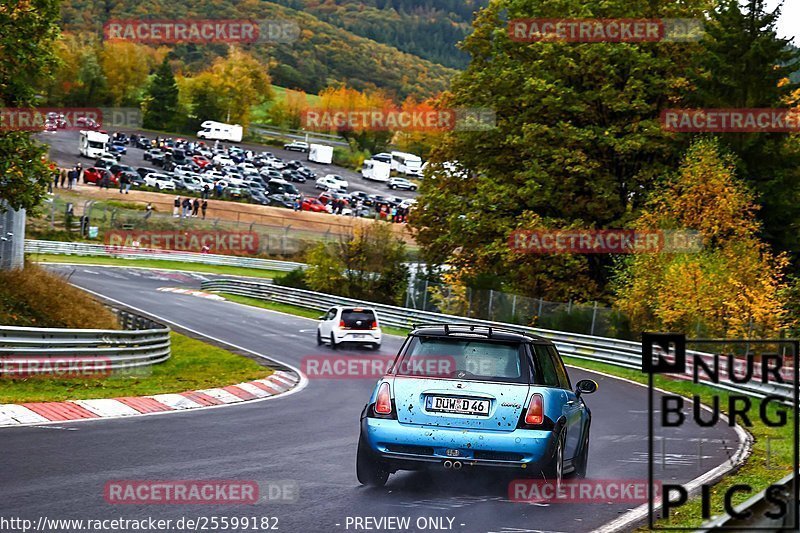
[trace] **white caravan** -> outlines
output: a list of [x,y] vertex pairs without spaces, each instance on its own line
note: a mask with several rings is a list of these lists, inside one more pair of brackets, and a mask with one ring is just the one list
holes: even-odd
[[233,125],[214,121],[204,121],[201,125],[201,130],[197,132],[197,137],[201,139],[210,140],[215,140],[235,142],[241,142],[243,134],[243,130],[242,126],[237,124]]
[[394,151],[395,152],[391,152],[392,160],[392,170],[395,170],[401,174],[413,176],[421,176],[421,171],[422,161],[420,157],[413,154]]
[[107,146],[109,139],[109,134],[99,131],[85,130],[80,132],[79,146],[80,154],[85,157],[93,159],[97,159],[106,153]]
[[365,161],[364,161],[361,172],[364,179],[382,182],[388,182],[391,174],[391,165],[387,163],[370,159]]
[[333,157],[333,147],[331,146],[316,144],[310,144],[308,154],[308,160],[314,162],[322,164],[331,164]]

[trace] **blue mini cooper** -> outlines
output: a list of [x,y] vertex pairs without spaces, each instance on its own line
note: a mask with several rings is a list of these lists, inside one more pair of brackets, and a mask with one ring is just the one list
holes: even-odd
[[440,467],[457,470],[466,467],[505,467],[559,483],[564,475],[584,477],[587,471],[591,414],[582,396],[598,389],[593,380],[581,380],[573,390],[565,367],[553,343],[541,337],[499,328],[455,324],[420,326],[411,332],[385,376],[379,381],[362,413],[356,467],[359,483],[380,487],[387,482],[389,475],[398,471]]

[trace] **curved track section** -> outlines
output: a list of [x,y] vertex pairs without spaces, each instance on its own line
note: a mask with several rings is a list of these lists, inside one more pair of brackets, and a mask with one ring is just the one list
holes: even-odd
[[[0,431],[0,494],[0,516],[67,518],[173,518],[204,516],[277,516],[280,532],[367,531],[347,526],[347,517],[411,517],[411,531],[423,531],[413,524],[418,517],[442,518],[445,531],[516,533],[540,531],[577,532],[591,531],[627,513],[636,504],[521,504],[508,501],[508,476],[464,472],[402,473],[393,476],[384,489],[370,489],[359,486],[354,471],[359,414],[375,380],[367,380],[311,380],[301,392],[271,401],[197,412],[39,427],[10,428]],[[303,356],[330,352],[329,348],[316,346],[313,321],[226,302],[156,290],[168,286],[197,287],[205,276],[131,269],[76,266],[55,268],[71,277],[71,282],[179,325],[299,368]],[[647,479],[647,391],[640,386],[572,368],[571,379],[594,378],[601,387],[587,400],[594,414],[588,478],[598,479]],[[264,503],[246,506],[110,505],[102,494],[107,481],[128,479],[165,480],[188,479],[250,479],[262,484],[279,480],[294,480],[300,487],[296,503]],[[727,460],[723,447],[697,446],[700,439],[725,439],[734,449],[739,441],[734,431],[724,427],[691,434],[679,429],[665,443],[664,468],[669,468],[675,481],[689,481]],[[387,336],[381,353],[395,353],[402,339]]]

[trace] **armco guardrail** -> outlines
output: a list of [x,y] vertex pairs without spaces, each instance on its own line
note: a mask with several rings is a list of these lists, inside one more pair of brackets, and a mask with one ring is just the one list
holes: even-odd
[[[67,362],[80,360],[82,372],[134,369],[163,362],[170,358],[170,328],[145,317],[120,309],[113,308],[119,319],[122,330],[14,327],[0,326],[0,375],[11,375],[15,373],[37,374],[37,365],[24,363],[34,359],[46,363],[48,358]],[[41,364],[39,370],[50,372],[53,366]]]
[[[222,292],[300,306],[324,311],[335,305],[372,307],[377,311],[383,324],[396,327],[409,328],[415,324],[453,322],[510,328],[543,336],[552,340],[562,354],[572,357],[601,362],[637,370],[641,368],[641,344],[636,342],[535,328],[468,318],[376,303],[255,281],[219,278],[202,282],[202,289]],[[735,389],[758,397],[776,395],[788,400],[792,398],[792,384],[767,384],[753,383],[739,386]],[[724,384],[715,385],[729,390],[733,388]],[[689,352],[707,357],[711,355]]]
[[25,240],[25,254],[46,254],[92,256],[104,256],[128,259],[147,259],[166,260],[213,265],[233,266],[280,271],[289,271],[307,266],[303,263],[273,260],[251,257],[186,252],[146,248],[119,247],[88,243],[35,240]]
[[727,531],[746,531],[750,530],[771,531],[788,531],[792,528],[797,531],[798,519],[796,512],[797,508],[792,503],[792,497],[797,498],[793,485],[795,483],[793,473],[773,484],[781,487],[782,496],[787,503],[787,512],[781,516],[772,518],[766,514],[770,511],[775,512],[775,503],[766,499],[766,491],[762,491],[735,508],[737,514],[746,514],[746,517],[740,518],[726,515],[703,524],[703,529],[697,531],[709,531],[723,528]]

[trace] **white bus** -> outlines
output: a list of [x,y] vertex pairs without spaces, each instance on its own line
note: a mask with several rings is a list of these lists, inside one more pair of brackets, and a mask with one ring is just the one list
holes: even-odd
[[201,139],[226,141],[235,142],[241,142],[243,134],[243,130],[242,126],[237,124],[233,125],[212,121],[204,121],[201,125],[201,130],[197,132],[197,137]]
[[80,132],[79,146],[80,154],[84,157],[95,159],[100,157],[106,152],[109,139],[109,135],[104,132],[88,130],[84,130]]
[[421,174],[422,159],[418,156],[413,154],[394,151],[391,152],[392,160],[392,170],[395,170],[401,174],[419,177]]

